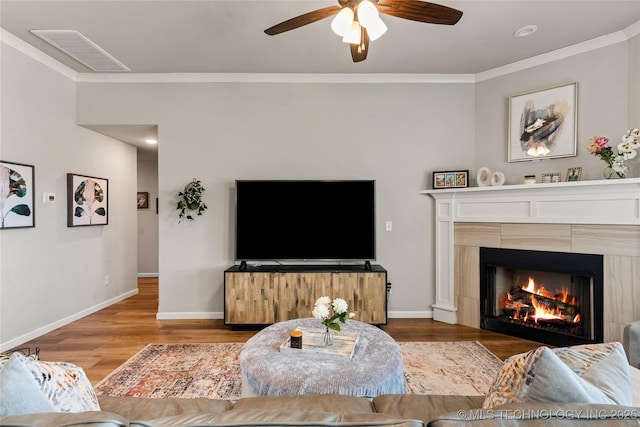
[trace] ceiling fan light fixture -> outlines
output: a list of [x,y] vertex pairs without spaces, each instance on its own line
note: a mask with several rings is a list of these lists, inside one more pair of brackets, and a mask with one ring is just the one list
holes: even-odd
[[365,27],[371,41],[375,41],[387,32],[387,27],[383,21],[378,17],[377,20]]
[[359,4],[357,9],[358,19],[362,26],[362,27],[366,28],[368,34],[371,41],[375,40],[382,36],[387,31],[387,27],[380,17],[378,10],[374,4],[368,0],[362,0]]
[[357,7],[357,11],[358,19],[362,26],[366,28],[372,22],[378,18],[379,13],[375,5],[368,0],[364,0],[359,3]]
[[344,36],[342,41],[345,43],[354,44],[358,45],[361,41],[361,27],[359,21],[353,21],[350,30]]
[[344,37],[351,29],[352,25],[354,21],[354,14],[353,10],[348,7],[344,7],[336,16],[332,21],[331,27],[335,34],[339,36]]

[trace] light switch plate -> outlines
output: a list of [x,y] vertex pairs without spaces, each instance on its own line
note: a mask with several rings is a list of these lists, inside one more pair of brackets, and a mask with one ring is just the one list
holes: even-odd
[[55,202],[55,194],[53,193],[43,193],[43,203],[46,204],[54,204]]

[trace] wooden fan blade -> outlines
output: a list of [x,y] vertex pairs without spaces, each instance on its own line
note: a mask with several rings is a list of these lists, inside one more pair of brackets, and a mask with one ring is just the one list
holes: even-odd
[[389,15],[401,18],[425,23],[449,25],[454,25],[459,21],[463,14],[461,11],[442,5],[416,0],[380,0],[377,4],[379,12]]
[[350,44],[350,49],[352,58],[354,63],[360,62],[365,60],[367,56],[369,44],[369,37],[367,32],[365,28],[361,28],[361,43],[357,45]]
[[269,35],[275,35],[301,27],[336,14],[342,9],[340,6],[330,6],[312,11],[287,20],[265,30],[264,32]]

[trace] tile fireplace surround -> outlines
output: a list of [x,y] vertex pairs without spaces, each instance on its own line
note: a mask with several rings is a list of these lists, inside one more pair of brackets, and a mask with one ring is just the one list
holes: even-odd
[[640,219],[640,178],[600,180],[560,183],[434,190],[419,191],[435,199],[436,302],[433,306],[434,320],[479,328],[480,308],[479,247],[485,247],[538,250],[560,252],[602,254],[604,262],[604,341],[621,341],[623,326],[640,318]]

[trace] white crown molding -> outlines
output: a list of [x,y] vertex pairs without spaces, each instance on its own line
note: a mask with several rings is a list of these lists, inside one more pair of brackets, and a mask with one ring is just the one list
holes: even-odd
[[625,33],[626,30],[614,33],[583,42],[553,51],[500,67],[482,72],[476,74],[476,82],[488,80],[541,65],[556,61],[619,43],[629,40]]
[[640,21],[637,22],[631,25],[624,30],[625,36],[626,34],[627,39],[630,39],[636,36],[640,35]]
[[18,50],[24,54],[77,82],[96,83],[289,83],[376,84],[472,83],[484,81],[552,62],[626,41],[640,34],[640,20],[624,30],[533,57],[497,68],[473,74],[330,74],[276,73],[78,73],[5,30],[0,28],[0,41]]
[[0,28],[0,41],[24,54],[32,59],[37,61],[57,72],[74,81],[77,81],[78,73],[50,56],[46,54],[19,38],[4,29]]
[[432,83],[474,83],[475,79],[474,74],[378,74],[374,73],[368,74],[317,74],[295,73],[179,73],[173,74],[131,73],[78,73],[77,82],[100,83],[285,83],[294,84],[317,83],[348,84],[380,84],[389,83],[393,84]]

